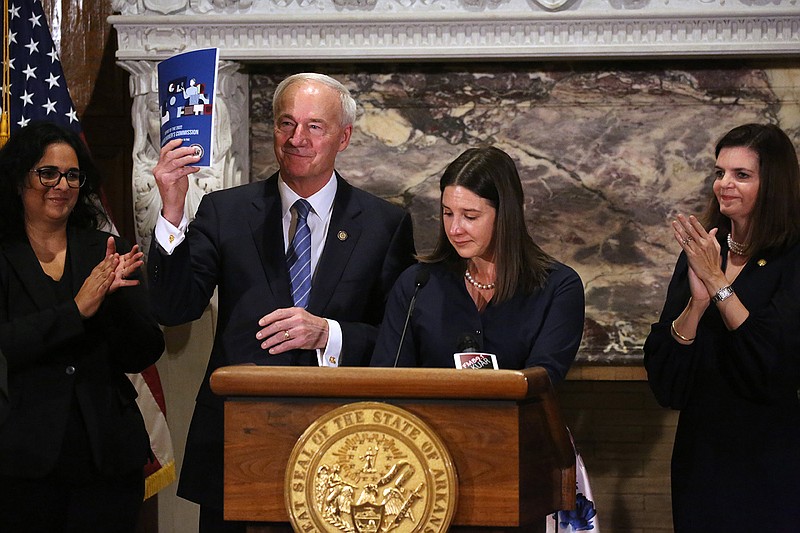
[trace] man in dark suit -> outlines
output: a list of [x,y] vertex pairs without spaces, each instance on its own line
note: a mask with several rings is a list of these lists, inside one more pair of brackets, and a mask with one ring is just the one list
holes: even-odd
[[399,274],[413,262],[414,247],[410,215],[400,208],[347,184],[334,170],[336,155],[348,147],[357,106],[346,88],[331,78],[317,74],[298,74],[285,79],[276,89],[273,101],[275,126],[274,149],[280,170],[267,180],[208,194],[201,202],[195,220],[187,226],[184,206],[189,174],[198,170],[193,149],[173,140],[164,147],[154,173],[163,204],[149,258],[151,293],[157,317],[164,325],[175,325],[199,318],[217,287],[219,303],[218,323],[207,373],[197,397],[177,494],[201,504],[200,531],[242,531],[242,524],[223,523],[223,401],[212,393],[207,379],[216,368],[230,364],[352,366],[368,363],[388,293]]

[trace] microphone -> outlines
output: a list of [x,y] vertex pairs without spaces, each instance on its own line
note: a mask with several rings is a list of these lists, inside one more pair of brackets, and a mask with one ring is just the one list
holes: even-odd
[[460,353],[471,352],[480,352],[481,348],[479,343],[477,339],[473,334],[469,333],[465,333],[458,338],[456,352]]
[[455,367],[461,369],[498,369],[498,365],[496,355],[482,352],[481,345],[476,336],[470,333],[465,333],[458,338],[457,345],[457,351],[454,355]]
[[412,296],[399,343],[393,367],[397,366],[410,319],[414,309],[417,296],[422,287],[424,287],[430,278],[430,272],[427,267],[423,267],[417,274],[415,278],[415,288]]

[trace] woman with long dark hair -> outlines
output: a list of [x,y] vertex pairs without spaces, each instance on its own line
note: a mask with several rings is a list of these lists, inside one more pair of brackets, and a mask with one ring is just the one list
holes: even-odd
[[454,367],[453,355],[464,338],[472,338],[482,351],[496,354],[499,368],[516,369],[538,366],[545,368],[554,384],[564,378],[579,348],[584,323],[584,295],[582,282],[574,270],[551,257],[536,244],[528,232],[524,217],[524,194],[514,160],[497,147],[469,148],[448,166],[440,179],[441,215],[437,244],[431,254],[420,258],[421,264],[409,268],[396,283],[389,300],[372,361],[373,366],[393,366],[406,314],[420,271],[427,270],[430,278],[418,294],[415,308],[397,362],[397,366]]
[[681,410],[672,457],[672,499],[675,531],[681,532],[704,531],[749,532],[755,531],[794,532],[800,527],[800,468],[800,213],[800,167],[795,149],[787,135],[775,125],[746,124],[732,129],[716,144],[714,176],[709,205],[702,218],[680,214],[671,222],[671,231],[681,249],[659,321],[654,324],[643,348],[649,383],[660,405]]

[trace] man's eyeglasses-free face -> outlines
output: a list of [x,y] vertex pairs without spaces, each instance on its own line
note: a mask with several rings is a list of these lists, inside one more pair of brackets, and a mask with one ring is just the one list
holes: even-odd
[[87,176],[85,171],[71,169],[66,172],[60,172],[57,168],[49,167],[44,167],[29,171],[37,174],[40,182],[43,186],[52,188],[58,186],[62,178],[66,178],[68,187],[73,188],[79,188],[85,183]]

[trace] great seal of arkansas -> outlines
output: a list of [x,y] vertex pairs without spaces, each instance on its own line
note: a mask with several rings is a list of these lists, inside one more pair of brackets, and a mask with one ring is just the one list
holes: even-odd
[[390,404],[375,402],[358,402],[339,407],[323,415],[307,428],[295,445],[288,462],[285,479],[285,501],[293,528],[298,532],[363,533],[412,533],[443,533],[447,531],[455,511],[457,500],[457,475],[450,455],[441,440],[427,424],[410,412]]

